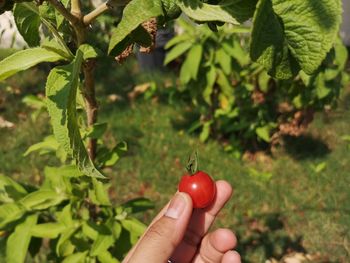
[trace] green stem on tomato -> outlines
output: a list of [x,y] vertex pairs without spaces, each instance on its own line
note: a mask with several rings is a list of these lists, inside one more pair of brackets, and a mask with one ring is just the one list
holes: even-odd
[[187,163],[186,167],[187,171],[191,174],[190,175],[196,174],[194,173],[198,172],[198,154],[197,150],[193,152],[189,157],[188,163]]

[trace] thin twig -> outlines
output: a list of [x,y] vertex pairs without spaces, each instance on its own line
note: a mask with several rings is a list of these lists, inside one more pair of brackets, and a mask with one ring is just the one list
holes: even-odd
[[100,5],[95,9],[83,17],[83,21],[85,25],[89,25],[95,19],[100,15],[109,9],[107,2],[104,3]]
[[71,14],[76,17],[80,20],[82,19],[83,15],[82,16],[81,5],[81,1],[79,0],[72,0],[71,3]]

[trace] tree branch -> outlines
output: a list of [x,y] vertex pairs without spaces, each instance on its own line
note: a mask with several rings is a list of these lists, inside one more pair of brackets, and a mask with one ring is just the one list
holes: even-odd
[[52,4],[58,11],[61,15],[65,17],[73,26],[79,23],[79,19],[75,16],[71,14],[59,0],[48,0],[48,2]]
[[71,14],[76,17],[80,20],[82,20],[83,14],[82,16],[81,5],[81,1],[79,0],[72,0],[71,3]]
[[[90,59],[84,63],[83,70],[85,80],[84,81],[84,88],[83,93],[86,105],[87,121],[88,126],[91,127],[97,122],[98,108],[98,104],[96,99],[95,90],[95,83],[94,72],[96,64],[96,59]],[[97,141],[96,139],[90,138],[87,146],[90,159],[94,161],[95,157],[96,157]]]
[[100,5],[94,10],[89,13],[83,17],[83,21],[85,25],[88,25],[95,19],[100,15],[109,9],[109,6],[107,2],[104,3]]

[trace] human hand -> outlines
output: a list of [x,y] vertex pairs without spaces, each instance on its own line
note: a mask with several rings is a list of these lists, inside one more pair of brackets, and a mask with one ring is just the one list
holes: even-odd
[[193,210],[192,201],[189,195],[185,193],[177,193],[155,218],[146,231],[124,260],[123,263],[167,263],[169,258],[174,263],[240,263],[241,261],[238,252],[232,250],[236,245],[237,240],[234,234],[228,229],[218,229],[210,233],[207,232],[214,221],[216,216],[229,199],[232,193],[232,187],[225,181],[216,181],[217,193],[213,203],[210,207],[202,209],[197,209]]

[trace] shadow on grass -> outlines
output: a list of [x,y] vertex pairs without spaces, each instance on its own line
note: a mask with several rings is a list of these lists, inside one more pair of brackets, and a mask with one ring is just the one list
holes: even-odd
[[125,155],[126,156],[133,156],[138,154],[141,150],[142,145],[138,142],[144,135],[140,128],[139,128],[134,125],[113,125],[113,127],[111,127],[111,130],[112,134],[118,134],[118,141],[126,141],[128,145],[128,150]]
[[295,159],[300,160],[313,159],[323,157],[329,154],[331,151],[327,144],[320,139],[314,137],[310,135],[301,135],[303,136],[296,137],[290,136],[286,136],[283,138],[285,146],[285,150],[289,155]]
[[260,255],[257,257],[266,259],[273,258],[279,260],[284,256],[292,252],[297,252],[306,253],[306,251],[302,244],[303,237],[299,236],[291,237],[286,231],[282,216],[278,213],[271,213],[267,214],[261,215],[253,219],[244,220],[244,224],[248,224],[248,229],[246,228],[242,231],[237,231],[237,237],[239,241],[237,250],[241,255],[244,262],[257,262],[255,258],[250,255]]

